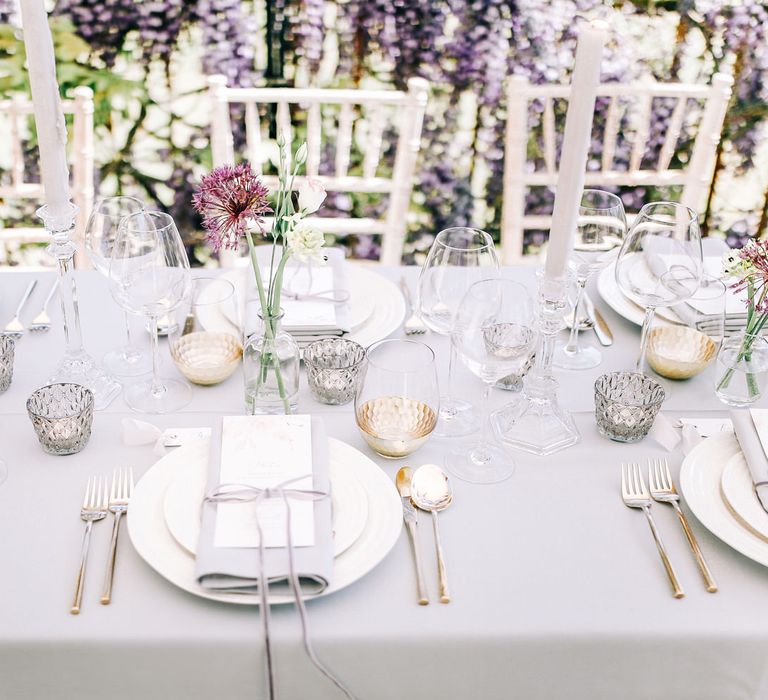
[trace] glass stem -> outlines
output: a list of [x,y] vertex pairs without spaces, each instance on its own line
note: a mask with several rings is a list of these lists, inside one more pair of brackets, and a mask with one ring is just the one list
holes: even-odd
[[158,319],[156,315],[151,315],[150,320],[151,351],[152,359],[152,381],[150,390],[153,396],[157,397],[164,393],[165,387],[160,383],[159,372],[159,357],[158,334]]
[[470,458],[476,464],[485,464],[490,461],[490,455],[487,449],[492,440],[492,430],[489,415],[490,411],[489,406],[492,384],[486,383],[484,386],[481,409],[481,434],[478,442],[472,452]]
[[443,416],[450,419],[454,417],[457,412],[453,403],[454,365],[455,365],[456,351],[452,341],[450,342],[450,346],[448,366],[447,387],[447,393],[441,409]]
[[[126,343],[126,350],[132,347],[131,342],[131,338],[130,317],[128,312],[124,312],[125,331]],[[128,353],[126,351],[126,356]]]
[[649,334],[653,319],[655,315],[656,307],[650,306],[646,308],[645,316],[642,328],[640,351],[636,364],[635,372],[644,373],[645,357],[649,336]]
[[579,312],[582,304],[587,278],[580,276],[577,280],[577,294],[574,306],[570,332],[568,341],[564,349],[565,353],[569,355],[574,355],[579,353]]

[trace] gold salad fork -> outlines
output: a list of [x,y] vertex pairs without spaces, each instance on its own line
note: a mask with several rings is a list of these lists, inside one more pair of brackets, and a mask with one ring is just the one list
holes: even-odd
[[717,591],[718,587],[704,558],[698,543],[688,521],[679,504],[680,499],[673,481],[666,458],[649,460],[649,480],[651,496],[658,502],[668,503],[673,506],[676,512],[694,555],[698,566],[705,582],[707,591],[712,593]]
[[658,550],[671,584],[675,598],[682,598],[685,594],[679,583],[660,536],[650,511],[651,501],[649,492],[644,482],[638,463],[622,464],[622,497],[624,502],[628,507],[642,509],[646,516]]
[[100,602],[105,605],[111,602],[112,589],[116,558],[116,551],[120,524],[122,516],[127,513],[134,485],[133,468],[114,470],[108,506],[109,511],[113,513],[114,518],[109,557],[104,584],[104,590]]
[[88,479],[85,495],[81,511],[81,518],[86,524],[81,553],[81,559],[76,581],[76,586],[73,603],[70,612],[74,615],[79,614],[82,596],[91,531],[94,522],[104,519],[107,515],[108,499],[106,477],[93,477]]

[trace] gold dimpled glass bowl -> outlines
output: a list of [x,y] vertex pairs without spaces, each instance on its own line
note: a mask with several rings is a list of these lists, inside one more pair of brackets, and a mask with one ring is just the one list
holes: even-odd
[[702,372],[717,354],[717,343],[707,335],[690,327],[680,326],[666,326],[652,329],[649,335],[646,358],[650,367],[661,376],[672,379],[688,379]]
[[437,414],[430,406],[423,402],[397,396],[384,396],[367,401],[357,408],[356,417],[358,426],[364,439],[371,448],[383,457],[398,458],[406,456],[414,452],[424,444],[435,427]]
[[179,370],[189,382],[200,385],[215,385],[229,378],[238,367],[242,356],[242,345],[236,337],[228,333],[200,331],[183,335],[172,343],[171,354]]

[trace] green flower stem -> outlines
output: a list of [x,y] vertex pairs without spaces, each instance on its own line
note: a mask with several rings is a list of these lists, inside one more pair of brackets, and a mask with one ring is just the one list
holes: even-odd
[[[271,313],[264,291],[263,283],[251,232],[246,230],[246,234],[252,266],[256,277],[257,287],[267,340],[274,346],[275,333],[277,321]],[[285,414],[290,414],[290,404],[286,395],[284,383],[280,369],[279,358],[275,352],[261,354],[261,362],[260,383],[265,383],[268,366],[272,362],[280,396],[283,403]]]

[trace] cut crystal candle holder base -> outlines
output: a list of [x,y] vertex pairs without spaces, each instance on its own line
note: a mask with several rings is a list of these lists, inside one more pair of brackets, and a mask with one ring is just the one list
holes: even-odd
[[494,431],[504,445],[538,455],[548,455],[574,445],[581,439],[569,413],[559,405],[557,394],[558,383],[552,376],[552,361],[556,335],[565,325],[567,278],[555,279],[547,278],[540,269],[537,273],[539,285],[538,303],[539,337],[533,368],[525,378],[523,390],[514,402],[494,413],[491,418]]

